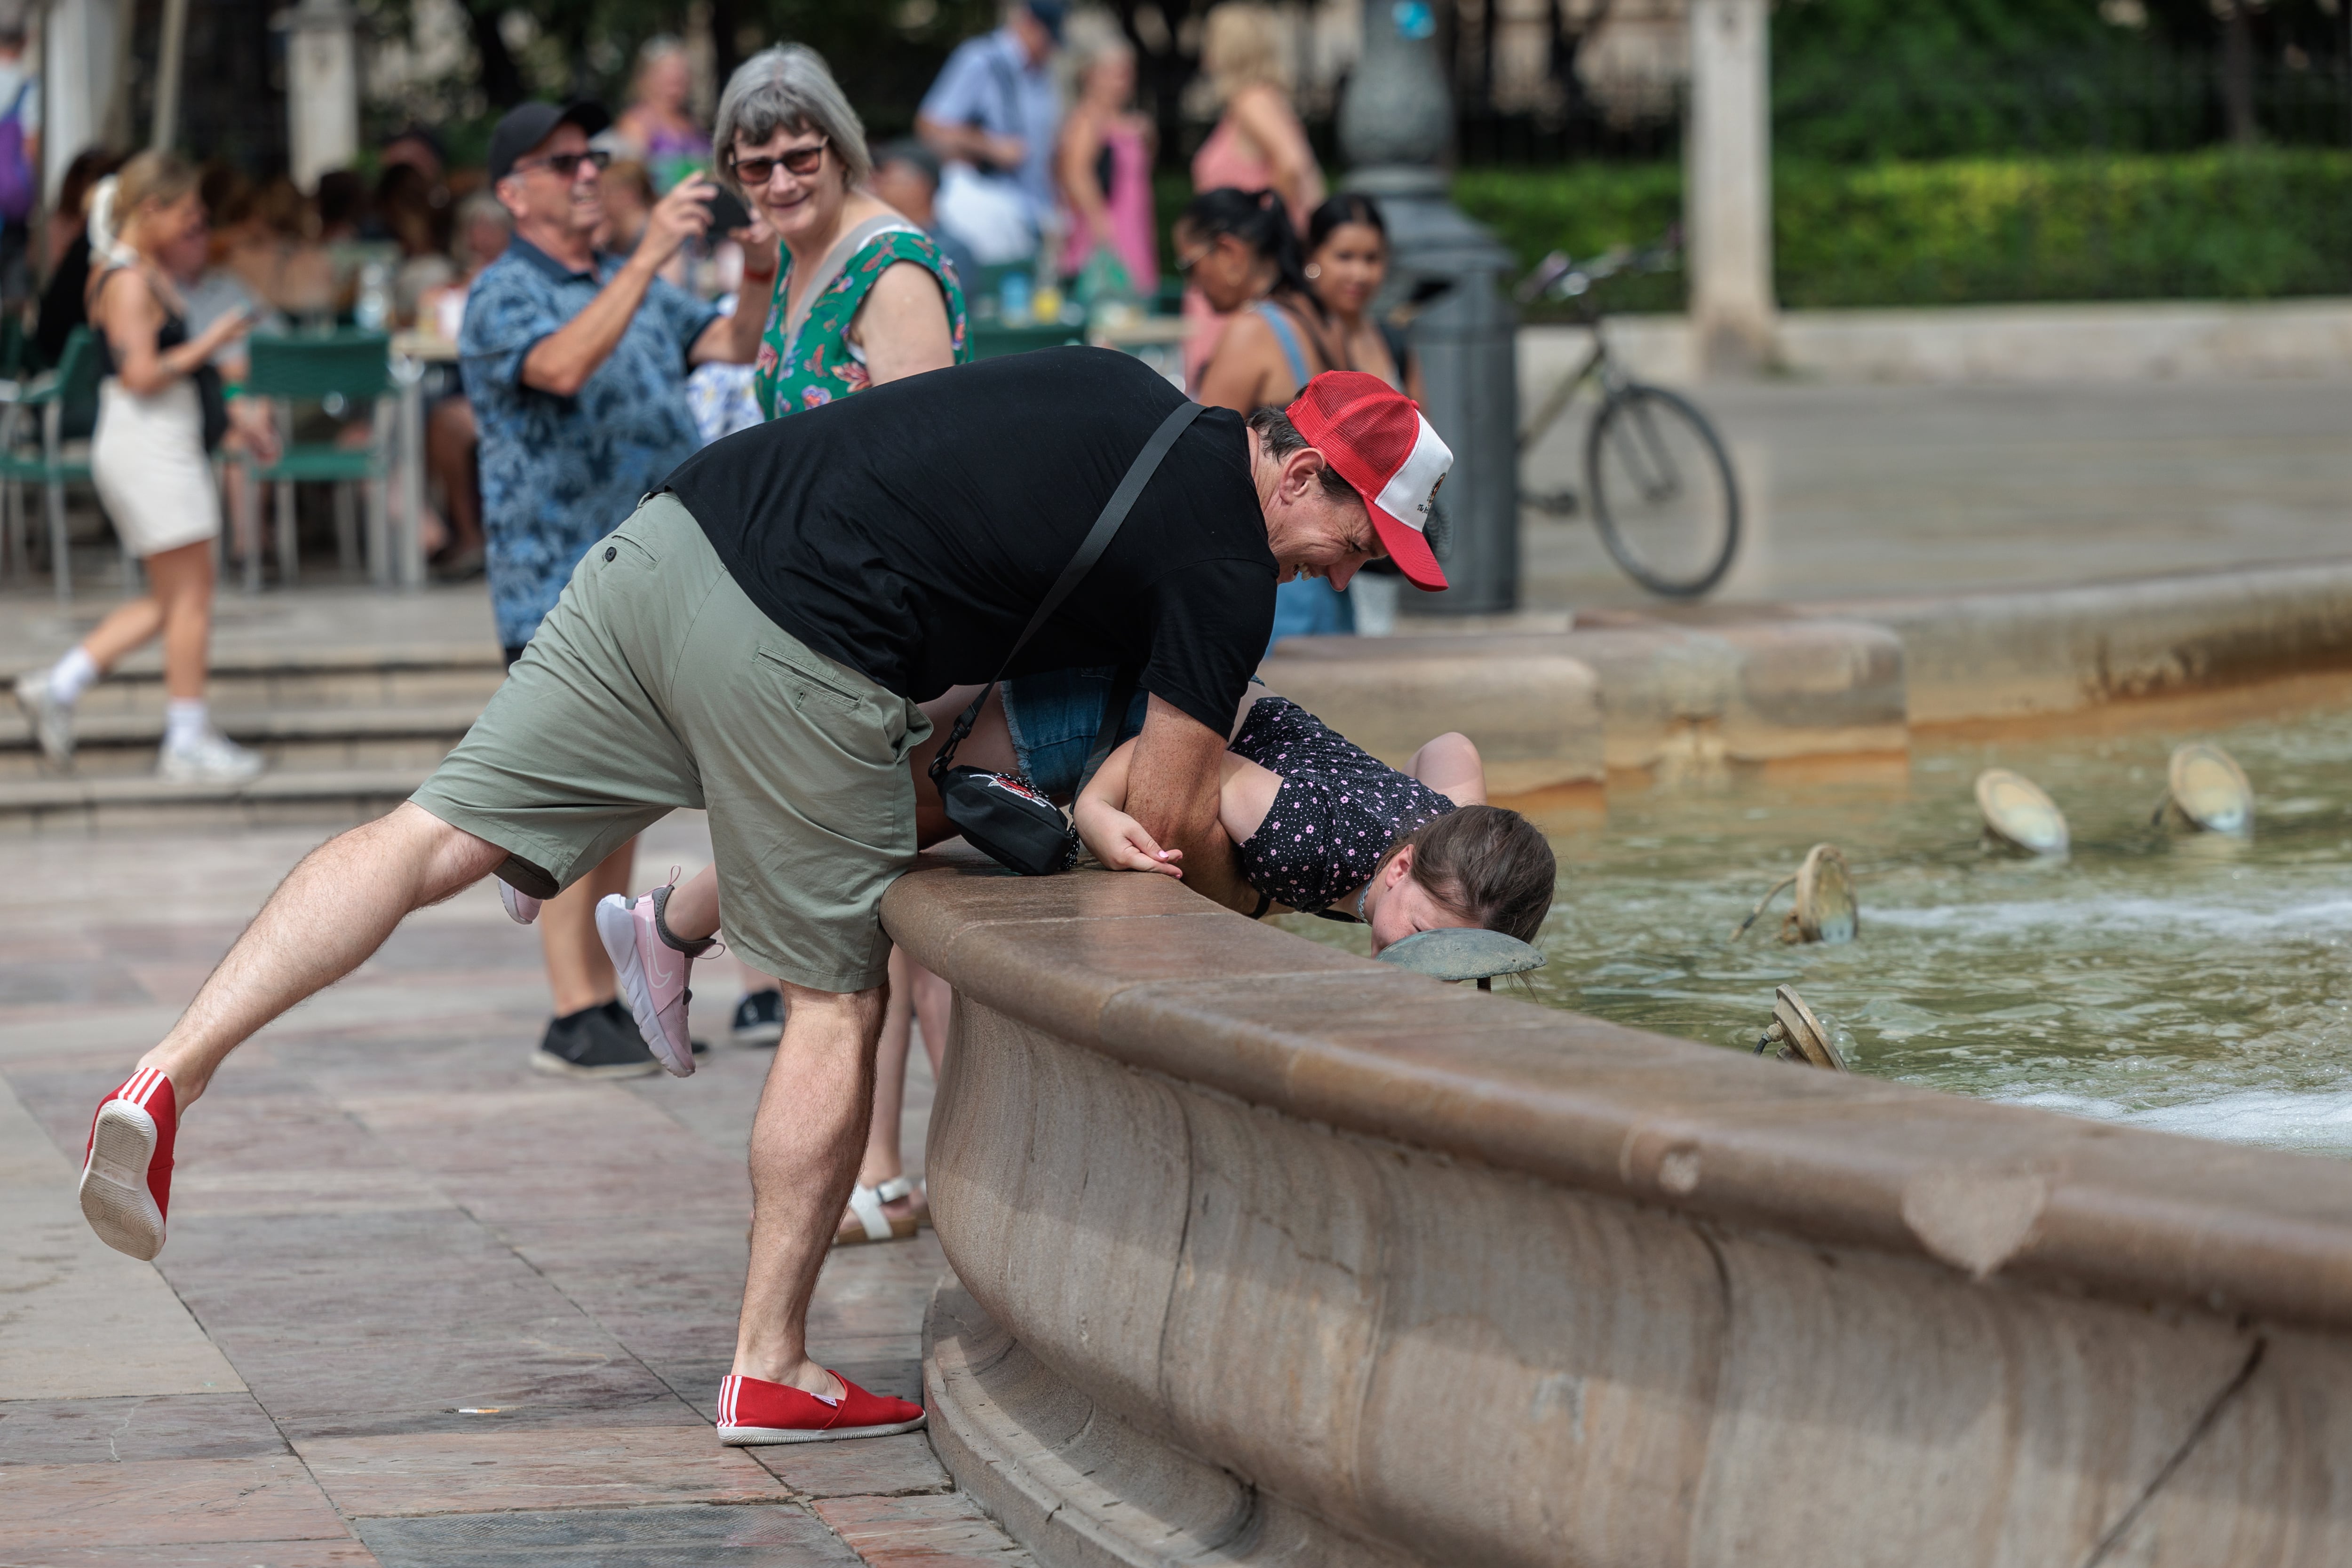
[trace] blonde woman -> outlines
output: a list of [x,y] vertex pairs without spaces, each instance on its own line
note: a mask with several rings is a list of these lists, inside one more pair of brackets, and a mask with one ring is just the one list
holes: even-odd
[[[1222,116],[1193,159],[1192,172],[1196,193],[1227,187],[1242,191],[1273,190],[1281,197],[1294,233],[1304,232],[1310,213],[1325,198],[1324,178],[1289,96],[1276,18],[1267,6],[1230,2],[1213,6],[1206,17],[1201,60],[1223,106]],[[1226,320],[1195,287],[1186,289],[1183,310],[1190,328],[1183,357],[1188,384],[1195,385],[1215,350]]]
[[713,146],[691,113],[692,76],[684,43],[670,36],[657,36],[642,47],[632,89],[632,100],[613,127],[613,135],[630,157],[646,166],[656,194],[662,193],[709,162]]
[[71,763],[75,704],[107,668],[161,632],[163,643],[167,726],[156,772],[169,782],[220,784],[248,780],[263,768],[259,756],[224,738],[211,725],[205,695],[220,507],[207,450],[226,434],[226,418],[211,358],[249,329],[251,315],[233,310],[191,339],[184,301],[171,277],[171,261],[199,239],[206,222],[195,166],[174,153],[150,152],[131,159],[118,177],[100,225],[112,226],[111,244],[101,246],[95,228],[88,315],[107,355],[90,461],[100,499],[126,547],[144,562],[150,591],[113,610],[85,640],[51,666],[19,678],[15,691],[49,761],[62,768]]
[[1136,68],[1132,48],[1119,38],[1094,47],[1080,75],[1081,93],[1065,121],[1056,157],[1056,176],[1073,220],[1060,267],[1065,276],[1078,277],[1098,250],[1110,252],[1126,274],[1129,294],[1148,299],[1158,287],[1157,243],[1150,174],[1157,137],[1150,120],[1133,110]]

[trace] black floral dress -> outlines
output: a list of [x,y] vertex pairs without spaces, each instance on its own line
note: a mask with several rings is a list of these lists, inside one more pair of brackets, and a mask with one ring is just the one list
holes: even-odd
[[1369,883],[1390,846],[1423,824],[1455,810],[1454,801],[1371,757],[1294,703],[1270,695],[1255,702],[1229,750],[1279,775],[1281,782],[1264,822],[1239,849],[1243,873],[1252,886],[1275,901],[1302,912],[1318,913]]

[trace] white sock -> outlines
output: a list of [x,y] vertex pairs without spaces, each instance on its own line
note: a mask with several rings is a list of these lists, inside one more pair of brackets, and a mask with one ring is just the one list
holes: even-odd
[[52,701],[70,707],[98,678],[100,671],[83,647],[77,645],[53,665],[48,675],[48,694]]
[[181,749],[201,742],[208,732],[208,705],[204,698],[193,699],[168,699],[166,706],[167,729],[164,744],[166,749]]

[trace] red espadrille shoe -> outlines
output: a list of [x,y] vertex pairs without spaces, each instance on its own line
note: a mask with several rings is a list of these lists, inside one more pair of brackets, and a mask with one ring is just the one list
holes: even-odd
[[716,1428],[722,1445],[747,1446],[821,1441],[883,1436],[913,1431],[925,1426],[926,1413],[920,1406],[892,1397],[874,1396],[834,1372],[843,1392],[839,1399],[828,1399],[794,1387],[733,1374],[722,1378]]
[[79,1202],[85,1217],[100,1238],[112,1248],[140,1260],[152,1260],[163,1245],[176,1128],[176,1101],[172,1082],[161,1070],[142,1069],[105,1097],[94,1117],[79,1185]]

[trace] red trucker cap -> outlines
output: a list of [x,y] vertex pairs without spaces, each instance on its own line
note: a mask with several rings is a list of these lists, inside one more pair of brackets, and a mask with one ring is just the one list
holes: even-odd
[[1436,490],[1451,468],[1453,455],[1410,399],[1370,373],[1330,371],[1312,378],[1286,412],[1298,431],[1364,498],[1371,519],[1391,559],[1415,586],[1433,592],[1449,586],[1424,534],[1429,510]]

